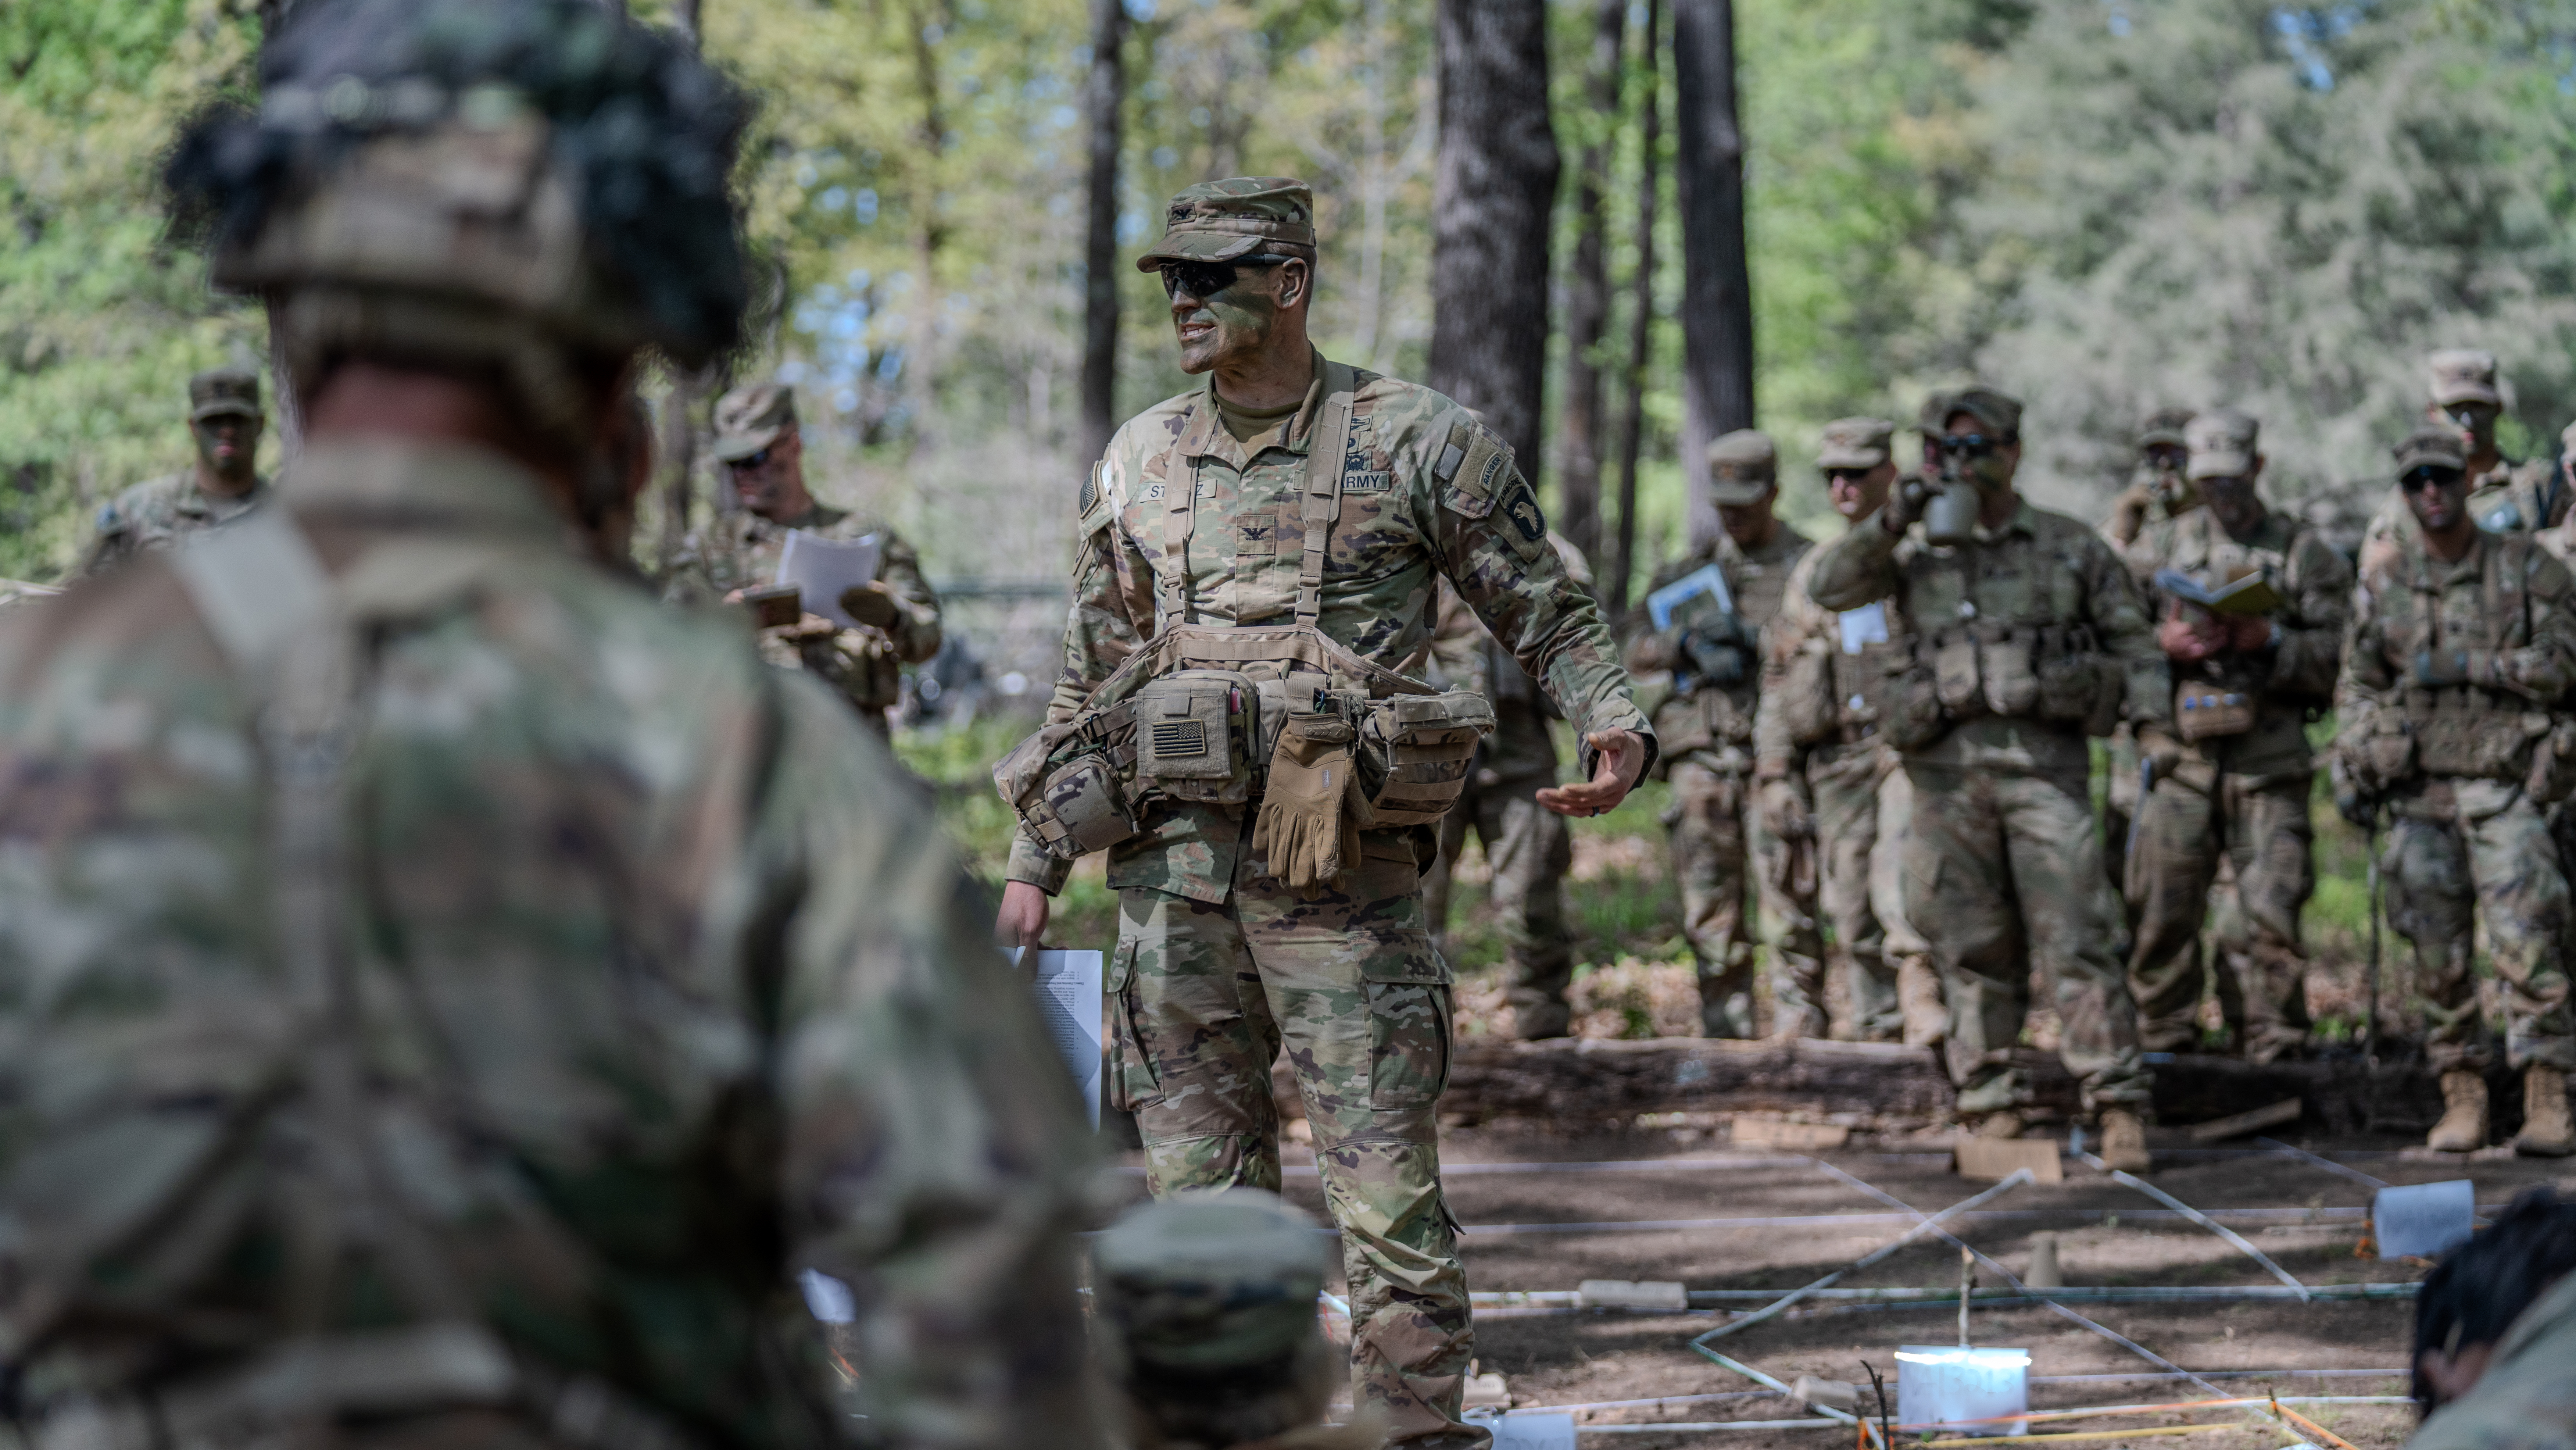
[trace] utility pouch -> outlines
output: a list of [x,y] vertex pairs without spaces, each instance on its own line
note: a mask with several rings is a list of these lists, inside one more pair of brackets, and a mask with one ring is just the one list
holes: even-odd
[[2016,631],[1983,644],[1978,657],[1982,695],[1988,709],[1997,715],[2009,718],[2029,715],[2039,699],[2039,682],[2033,667],[2031,637],[2026,633]]
[[1970,634],[1962,633],[1942,640],[1936,648],[1932,668],[1939,704],[1954,714],[1969,714],[1980,701],[1980,674],[1977,642]]
[[2576,720],[2557,721],[2535,748],[2525,787],[2526,793],[2535,804],[2544,807],[2556,804],[2576,792]]
[[1250,712],[1258,707],[1257,689],[1245,675],[1229,671],[1195,669],[1176,671],[1148,682],[1133,696],[1137,783],[1174,800],[1227,805],[1246,804],[1252,797],[1252,736],[1258,732]]
[[[2413,721],[2417,764],[2427,773],[2452,777],[2523,781],[2529,766],[2530,745],[2535,735],[2548,733],[2548,717],[2495,711],[2434,711]],[[2537,722],[2537,731],[2526,728],[2526,720]]]
[[2373,728],[2361,743],[2361,763],[2375,784],[2384,787],[2405,780],[2414,770],[2416,740],[2400,716],[2382,715],[2374,721]]
[[1473,691],[1453,691],[1435,695],[1406,695],[1370,702],[1360,728],[1359,762],[1362,794],[1367,807],[1364,823],[1375,829],[1439,822],[1463,792],[1476,747],[1496,726],[1491,704]]
[[1813,640],[1788,659],[1781,686],[1780,707],[1794,745],[1804,748],[1821,743],[1835,736],[1841,715],[1835,695],[1832,655]]
[[1132,806],[1109,752],[1082,734],[1081,726],[1068,722],[1044,727],[1016,746],[993,770],[997,788],[1031,835],[1051,856],[1068,860],[1118,844],[1137,833]]
[[1941,737],[1949,719],[1941,700],[1934,668],[1917,659],[1891,681],[1882,731],[1891,745],[1902,752],[1927,748]]
[[2250,693],[2225,690],[2203,682],[2187,682],[2176,687],[2173,709],[2175,732],[2185,742],[2243,734],[2250,730],[2255,720],[2255,706]]

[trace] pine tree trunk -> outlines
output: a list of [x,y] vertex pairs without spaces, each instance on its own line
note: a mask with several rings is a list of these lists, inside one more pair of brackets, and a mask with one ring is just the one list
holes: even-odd
[[1123,44],[1129,21],[1124,0],[1092,0],[1092,63],[1084,101],[1090,149],[1085,254],[1085,321],[1081,395],[1081,459],[1086,467],[1104,454],[1118,421],[1115,412],[1116,357],[1120,309],[1115,234],[1124,91]]
[[1598,354],[1607,330],[1610,287],[1607,262],[1605,196],[1611,142],[1616,133],[1627,0],[1596,0],[1593,69],[1588,84],[1592,129],[1580,154],[1576,200],[1576,236],[1567,295],[1567,345],[1559,461],[1557,529],[1589,559],[1597,559],[1600,540],[1600,485],[1603,448],[1603,375]]
[[1640,109],[1641,145],[1635,221],[1636,270],[1631,282],[1632,304],[1623,374],[1622,412],[1617,433],[1620,448],[1617,525],[1603,596],[1613,620],[1625,614],[1629,606],[1636,540],[1638,474],[1644,427],[1643,407],[1654,307],[1655,239],[1661,183],[1661,0],[1647,0],[1640,64],[1644,80]]
[[1681,317],[1685,340],[1683,461],[1690,538],[1695,545],[1713,538],[1718,525],[1709,501],[1704,448],[1712,438],[1753,425],[1753,337],[1746,247],[1742,136],[1738,122],[1732,0],[1675,0],[1674,53],[1677,95],[1678,189],[1685,272]]
[[1434,320],[1428,363],[1430,385],[1483,415],[1514,451],[1525,474],[1537,473],[1548,315],[1550,215],[1561,166],[1548,108],[1545,0],[1440,0],[1437,15],[1440,74],[1439,151],[1435,175],[1432,289]]

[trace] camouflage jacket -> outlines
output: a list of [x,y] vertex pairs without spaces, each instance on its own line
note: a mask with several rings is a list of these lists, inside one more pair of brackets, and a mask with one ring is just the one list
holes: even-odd
[[[275,1382],[299,1345],[408,1324],[477,1325],[566,1394],[637,1407],[696,1442],[758,1448],[838,1445],[854,1408],[894,1443],[971,1448],[1088,1442],[1070,1232],[1089,1178],[1089,1134],[1020,983],[992,950],[956,866],[883,750],[823,689],[759,664],[733,621],[670,608],[573,555],[536,479],[491,454],[315,440],[285,477],[273,529],[366,641],[352,670],[330,866],[299,868],[271,847],[298,778],[273,776],[263,726],[278,714],[227,642],[245,637],[169,551],[0,619],[0,942],[0,1279],[68,1296],[21,1372],[21,1400],[150,1389],[165,1408],[210,1385]],[[837,1404],[819,1335],[790,1284],[803,1267],[850,1284],[862,1405]],[[288,968],[309,900],[339,901],[347,989],[328,995]],[[340,1112],[313,1065],[325,1040],[366,1086],[369,1117]]]
[[2176,604],[2152,582],[2158,570],[2172,568],[2211,588],[2259,568],[2286,602],[2270,616],[2276,630],[2272,644],[2252,652],[2226,652],[2198,662],[2167,661],[2177,687],[2198,684],[2250,695],[2257,710],[2254,725],[2246,733],[2182,745],[2186,757],[2210,762],[2201,746],[2224,742],[2228,770],[2246,774],[2307,770],[2306,713],[2331,704],[2355,579],[2350,565],[2319,533],[2280,511],[2268,511],[2252,538],[2240,542],[2226,531],[2207,507],[2148,527],[2126,554],[2154,619],[2166,618]]
[[[1830,610],[1854,609],[1891,596],[1910,628],[1918,657],[1947,639],[1986,636],[1993,631],[2082,627],[2120,672],[2125,714],[2140,726],[2169,724],[2171,693],[2166,661],[2125,564],[2099,534],[2072,518],[2023,502],[1998,530],[1978,525],[1970,542],[1954,547],[1932,547],[1918,521],[1900,541],[1878,524],[1876,515],[1822,547],[1809,585],[1813,601]],[[2082,780],[2090,773],[2090,750],[2080,728],[2027,715],[1967,717],[1909,758],[1935,765]]]
[[[2436,776],[2473,775],[2517,780],[2531,741],[2546,733],[2576,680],[2576,579],[2529,534],[2498,535],[2474,530],[2468,553],[2452,563],[2434,558],[2410,514],[2396,530],[2364,545],[2336,693],[2337,751],[2348,775],[2373,789],[2396,785],[2419,772]],[[2452,742],[2446,720],[2468,729],[2479,715],[2497,721],[2498,742]],[[2482,749],[2492,758],[2480,763],[2461,758]]]
[[2405,1450],[2576,1450],[2576,1377],[2567,1372],[2576,1362],[2576,1273],[2564,1274],[2512,1322],[2496,1345],[2483,1374],[2470,1391],[2427,1416]]
[[[1446,579],[1581,733],[1626,728],[1654,743],[1597,609],[1550,547],[1534,493],[1503,452],[1497,468],[1467,469],[1461,459],[1492,440],[1462,407],[1425,387],[1359,371],[1340,504],[1327,547],[1318,624],[1324,634],[1374,663],[1398,670],[1421,660],[1434,630],[1437,582]],[[1324,409],[1321,354],[1305,405],[1251,457],[1221,424],[1210,384],[1167,400],[1125,423],[1081,489],[1073,600],[1048,720],[1069,720],[1099,683],[1157,630],[1157,582],[1178,567],[1193,620],[1211,625],[1292,623],[1302,558],[1301,483]],[[1140,834],[1111,851],[1110,886],[1152,888],[1211,902],[1225,900],[1247,832],[1242,808],[1191,806],[1157,811]],[[1008,877],[1058,891],[1070,869],[1023,835],[1013,848]],[[1195,528],[1176,554],[1165,537],[1165,491],[1197,481]],[[1363,854],[1427,859],[1409,832],[1363,832]]]
[[890,529],[869,522],[852,513],[816,502],[802,519],[777,523],[742,509],[725,514],[691,536],[665,582],[664,597],[673,603],[717,604],[737,590],[773,585],[789,530],[802,530],[832,541],[854,541],[872,534],[881,539],[882,553],[877,578],[895,598],[899,616],[889,628],[847,628],[815,638],[795,638],[781,630],[762,631],[761,654],[771,664],[802,669],[828,682],[861,711],[884,711],[900,701],[900,664],[920,664],[936,654],[942,641],[941,607],[923,576],[915,549]]
[[[2568,520],[2572,495],[2547,458],[2522,461],[2500,458],[2494,466],[2471,477],[2467,508],[2482,530],[2492,533],[2535,533],[2562,525]],[[2394,536],[2413,518],[2400,489],[2390,486],[2366,528],[2363,547]]]
[[[1540,777],[1553,784],[1560,764],[1550,724],[1555,712],[1528,673],[1506,653],[1452,585],[1440,584],[1437,618],[1424,677],[1444,689],[1470,689],[1484,695],[1494,706],[1497,729],[1480,746],[1475,762],[1479,784],[1488,786]],[[1594,587],[1589,564],[1571,542],[1551,531],[1548,537],[1574,582],[1588,593]]]
[[268,478],[258,476],[249,492],[235,499],[210,494],[201,488],[193,468],[131,486],[100,507],[94,519],[93,536],[85,552],[79,574],[90,577],[147,551],[166,547],[187,534],[236,519],[268,499],[273,491]]
[[1814,548],[1802,556],[1789,574],[1778,611],[1763,632],[1761,693],[1755,716],[1753,739],[1756,775],[1768,779],[1798,775],[1811,749],[1830,744],[1857,744],[1877,737],[1890,679],[1910,656],[1912,642],[1893,599],[1874,601],[1843,612],[1825,609],[1812,598],[1811,582],[1824,550]]
[[1676,582],[1715,562],[1720,568],[1733,599],[1738,637],[1723,646],[1741,658],[1735,679],[1721,682],[1693,673],[1686,635],[1716,627],[1715,620],[1677,613],[1669,629],[1655,630],[1650,613],[1641,610],[1630,622],[1629,668],[1642,675],[1667,674],[1675,685],[1653,714],[1668,763],[1690,754],[1713,768],[1744,771],[1752,765],[1756,705],[1760,687],[1760,638],[1781,608],[1792,569],[1813,546],[1811,539],[1780,521],[1767,541],[1748,552],[1722,530],[1714,541],[1656,576],[1655,590]]

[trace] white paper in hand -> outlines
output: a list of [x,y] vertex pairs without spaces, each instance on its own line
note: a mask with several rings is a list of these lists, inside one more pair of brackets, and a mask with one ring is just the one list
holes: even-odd
[[1034,985],[1041,1021],[1065,1062],[1095,1128],[1099,1123],[1103,1061],[1103,955],[1102,951],[1044,950],[1039,951]]
[[840,596],[848,589],[875,581],[882,560],[882,540],[876,533],[848,542],[829,540],[803,530],[789,530],[774,584],[797,586],[804,612],[825,617],[846,628],[858,626],[840,605]]

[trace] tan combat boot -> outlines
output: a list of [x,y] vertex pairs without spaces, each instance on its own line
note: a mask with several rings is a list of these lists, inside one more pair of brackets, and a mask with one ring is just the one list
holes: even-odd
[[2489,1127],[2487,1086],[2479,1073],[2455,1068],[2442,1074],[2441,1084],[2446,1112],[2429,1134],[2425,1145],[2435,1151],[2459,1153],[2473,1152],[2485,1146]]
[[2103,1140],[2099,1155],[2105,1166],[2113,1170],[2135,1174],[2150,1171],[2153,1163],[2146,1144],[2143,1120],[2135,1113],[2125,1108],[2109,1108],[2102,1112],[2099,1122]]
[[1899,960],[1897,991],[1903,1022],[1903,1043],[1911,1047],[1936,1046],[1946,1038],[1949,1012],[1943,999],[1939,977],[1929,964],[1918,957],[1909,955]]
[[2576,1152],[2576,1123],[2571,1120],[2565,1073],[2556,1068],[2535,1064],[2527,1067],[2524,1076],[2524,1123],[2512,1143],[2517,1155],[2536,1157],[2564,1157]]

